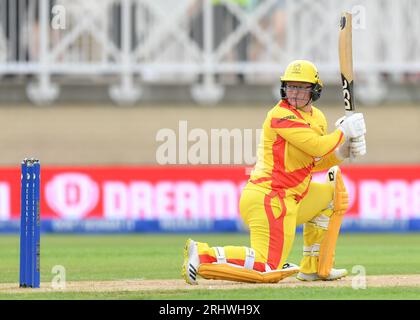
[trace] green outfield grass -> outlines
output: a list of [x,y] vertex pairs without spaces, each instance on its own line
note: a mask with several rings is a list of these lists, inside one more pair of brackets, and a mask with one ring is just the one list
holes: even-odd
[[[91,280],[156,279],[180,279],[180,269],[183,257],[182,252],[185,241],[189,235],[121,235],[99,236],[65,235],[42,235],[41,244],[41,282],[49,282],[53,279],[52,268],[57,264],[65,267],[67,281]],[[162,290],[130,292],[129,291],[101,293],[44,292],[12,293],[0,293],[0,299],[420,299],[420,287],[370,288],[364,290],[354,290],[350,288],[277,288],[221,290]],[[364,266],[368,275],[405,274],[420,274],[420,234],[342,234],[339,240],[336,255],[336,265],[352,271],[353,266],[358,265]],[[19,235],[1,235],[0,240],[0,283],[17,283],[19,274]],[[192,239],[208,242],[210,246],[237,245],[248,245],[248,238],[247,234],[192,234]],[[297,235],[289,261],[299,263],[301,257],[302,239],[301,235]]]

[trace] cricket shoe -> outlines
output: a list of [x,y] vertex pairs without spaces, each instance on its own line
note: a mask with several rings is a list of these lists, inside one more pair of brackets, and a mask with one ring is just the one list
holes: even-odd
[[295,274],[299,272],[300,268],[298,265],[291,263],[285,263],[282,268],[281,271],[285,273],[285,277],[293,276]]
[[340,279],[344,277],[349,273],[346,269],[336,269],[332,268],[329,275],[327,278],[322,278],[316,273],[307,274],[300,272],[298,273],[296,278],[299,280],[304,281],[331,281]]
[[182,275],[186,282],[191,285],[198,285],[197,279],[197,275],[199,264],[200,264],[199,259],[197,243],[191,239],[187,239],[184,249],[184,260],[182,268]]

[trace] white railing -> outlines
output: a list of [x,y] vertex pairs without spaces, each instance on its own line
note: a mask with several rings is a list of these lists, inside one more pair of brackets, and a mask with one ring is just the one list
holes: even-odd
[[217,6],[213,0],[46,0],[1,0],[0,5],[0,75],[33,74],[37,80],[27,86],[27,94],[34,103],[47,103],[57,98],[59,93],[58,76],[62,84],[67,79],[77,77],[93,81],[99,77],[109,84],[110,98],[119,103],[132,103],[141,98],[143,83],[183,83],[191,85],[191,94],[198,102],[216,102],[222,99],[226,83],[242,81],[278,85],[279,76],[289,61],[299,58],[308,59],[316,63],[324,82],[339,84],[337,43],[339,15],[343,10],[352,11],[354,15],[354,67],[357,79],[363,86],[365,102],[381,100],[385,93],[381,75],[388,74],[393,81],[401,81],[403,73],[420,73],[420,41],[418,34],[420,23],[420,0],[370,0],[350,1],[322,0],[248,0],[245,7],[232,0],[220,0]]

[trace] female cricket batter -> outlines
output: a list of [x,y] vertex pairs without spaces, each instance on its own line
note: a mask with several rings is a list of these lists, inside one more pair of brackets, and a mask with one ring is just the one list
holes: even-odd
[[[263,130],[258,150],[257,162],[247,184],[243,189],[240,200],[240,214],[250,231],[250,247],[233,246],[211,247],[206,243],[187,240],[184,251],[183,278],[190,284],[197,284],[197,275],[207,279],[230,280],[244,282],[277,282],[298,272],[297,278],[304,281],[327,280],[335,280],[347,275],[347,270],[332,268],[336,241],[342,217],[348,206],[348,195],[337,165],[350,156],[362,155],[366,153],[365,132],[365,123],[361,112],[339,119],[336,124],[337,128],[331,133],[327,135],[327,124],[324,114],[311,104],[320,97],[322,86],[316,67],[310,61],[296,60],[288,65],[281,79],[281,101],[269,111],[263,125]],[[296,226],[304,223],[303,235],[304,239],[303,257],[299,266],[286,263],[295,236]],[[326,183],[311,182],[312,172],[329,169]]]

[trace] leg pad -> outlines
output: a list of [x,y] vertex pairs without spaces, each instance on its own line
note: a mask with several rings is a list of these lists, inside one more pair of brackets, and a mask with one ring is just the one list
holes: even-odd
[[235,267],[228,264],[216,264],[206,263],[200,265],[198,272],[200,276],[206,279],[224,280],[241,282],[254,283],[276,283],[285,278],[297,273],[300,270],[297,268],[281,269],[272,271],[264,272],[260,272],[253,270],[246,269],[241,267]]
[[321,244],[319,252],[318,275],[324,279],[328,277],[334,264],[334,258],[336,245],[343,217],[349,205],[349,201],[348,194],[343,181],[341,173],[339,168],[335,171],[336,177],[333,205],[334,209],[329,221],[328,228]]

